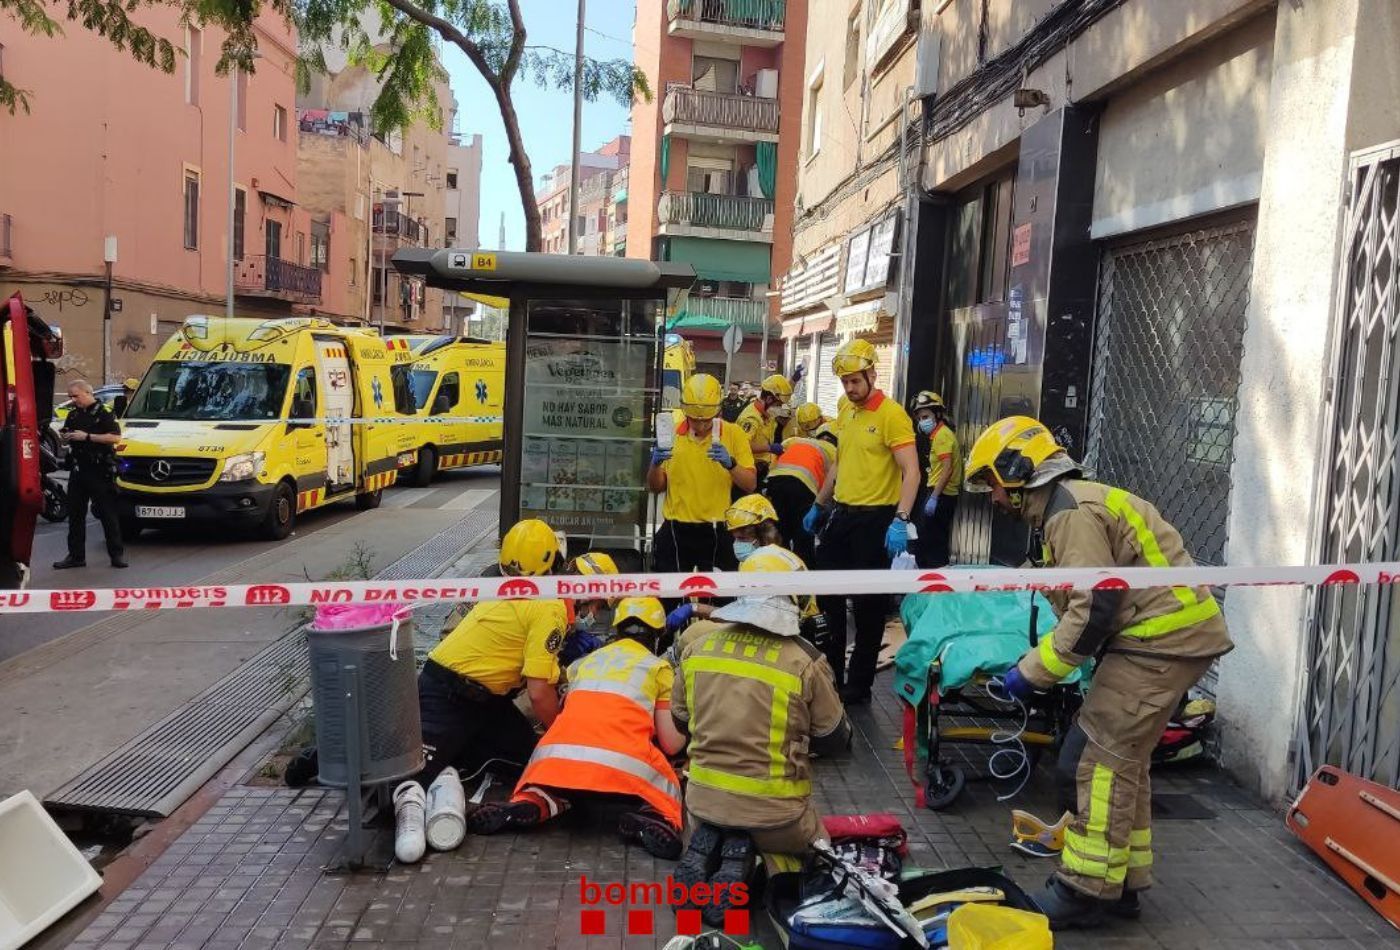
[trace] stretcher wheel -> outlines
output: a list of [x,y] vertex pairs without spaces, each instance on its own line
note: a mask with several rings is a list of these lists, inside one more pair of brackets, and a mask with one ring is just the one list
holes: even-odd
[[966,783],[966,775],[961,767],[948,765],[935,765],[930,767],[925,787],[925,806],[932,810],[941,810],[949,806],[958,798]]

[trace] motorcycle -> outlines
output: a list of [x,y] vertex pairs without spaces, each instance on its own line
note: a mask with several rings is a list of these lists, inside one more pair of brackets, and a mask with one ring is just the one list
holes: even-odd
[[39,514],[48,522],[62,522],[68,518],[68,502],[65,487],[52,475],[64,467],[60,460],[61,450],[60,443],[56,433],[51,428],[45,427],[40,438],[40,465],[43,506]]

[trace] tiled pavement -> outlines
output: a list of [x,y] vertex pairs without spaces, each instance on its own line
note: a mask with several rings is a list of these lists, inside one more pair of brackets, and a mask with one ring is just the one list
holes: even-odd
[[[671,916],[662,909],[654,917],[659,936],[623,938],[623,912],[609,910],[605,937],[580,936],[580,875],[600,881],[663,881],[669,865],[618,843],[605,827],[570,816],[563,825],[519,837],[471,838],[455,853],[431,854],[421,865],[347,874],[322,871],[336,861],[345,826],[339,791],[238,787],[228,793],[102,913],[72,945],[76,948],[207,948],[213,950],[368,946],[430,948],[518,947],[655,947],[675,932]],[[1189,806],[1210,818],[1157,820],[1154,835],[1158,850],[1159,886],[1148,895],[1142,920],[1089,935],[1062,936],[1059,947],[1168,948],[1382,947],[1400,944],[1397,934],[1294,841],[1278,819],[1207,768],[1157,777],[1162,803],[1181,813]],[[858,735],[851,759],[818,763],[821,805],[829,812],[893,810],[911,832],[911,863],[927,867],[1001,864],[1028,888],[1035,888],[1051,867],[1008,850],[1010,804],[997,803],[991,785],[974,782],[953,809],[940,813],[916,809],[896,745],[897,715],[892,698],[855,713]],[[1045,768],[1015,804],[1048,816],[1053,810]],[[760,930],[755,938],[765,946],[778,946],[770,930]],[[388,833],[380,832],[379,847],[388,848]]]

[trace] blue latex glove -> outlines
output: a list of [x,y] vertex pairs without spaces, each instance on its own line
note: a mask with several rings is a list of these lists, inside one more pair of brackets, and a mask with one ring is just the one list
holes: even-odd
[[654,467],[660,465],[671,458],[672,454],[671,450],[658,447],[654,447],[651,454],[650,464]]
[[936,493],[930,493],[924,504],[923,511],[924,515],[929,518],[933,517],[937,508],[940,496]]
[[735,460],[725,446],[717,442],[711,444],[706,456],[711,460],[719,464],[727,470],[732,470],[736,464]]
[[1022,674],[1018,665],[1013,665],[1003,676],[1004,690],[1009,697],[1023,703],[1027,701],[1035,691],[1034,687]]
[[593,634],[575,630],[566,639],[558,658],[561,666],[567,667],[577,660],[602,647],[604,644],[601,638]]
[[667,631],[674,632],[691,620],[694,615],[694,605],[687,603],[676,608],[667,615],[666,626]]
[[908,548],[908,523],[896,517],[890,524],[885,537],[885,549],[887,554],[891,559],[906,552]]
[[783,453],[784,449],[783,443],[779,441],[774,441],[769,447],[768,451],[775,455],[780,455]]
[[818,523],[823,513],[821,506],[814,504],[803,517],[802,524],[803,530],[810,535],[814,534]]

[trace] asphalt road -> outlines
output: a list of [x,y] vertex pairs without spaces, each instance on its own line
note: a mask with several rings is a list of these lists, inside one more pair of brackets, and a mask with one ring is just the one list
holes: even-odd
[[[499,487],[499,467],[489,466],[441,473],[427,489],[396,487],[387,489],[380,509],[359,513],[350,501],[300,515],[294,533],[282,542],[269,542],[247,536],[232,535],[216,527],[188,527],[146,532],[127,548],[128,570],[112,569],[107,562],[100,524],[89,516],[87,535],[87,568],[55,571],[51,565],[66,556],[66,523],[39,522],[34,547],[32,588],[75,587],[162,586],[188,585],[214,572],[237,565],[281,545],[304,544],[322,530],[355,518],[356,535],[370,545],[401,510],[441,509],[448,518],[456,518]],[[93,622],[90,615],[51,613],[10,617],[0,630],[0,663]]]

